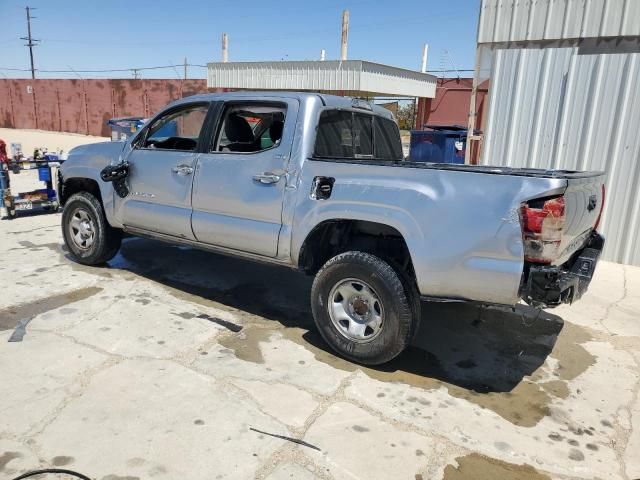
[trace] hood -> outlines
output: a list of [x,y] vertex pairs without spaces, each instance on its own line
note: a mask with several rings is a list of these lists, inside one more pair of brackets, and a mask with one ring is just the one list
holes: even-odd
[[107,165],[118,163],[121,159],[121,155],[127,142],[101,142],[99,143],[87,144],[78,146],[74,148],[69,152],[67,160],[62,164],[61,169],[63,173],[74,167],[84,167],[98,172]]
[[118,142],[108,141],[106,142],[102,142],[80,145],[70,150],[69,155],[70,160],[74,155],[108,155],[119,154],[123,149],[125,145],[125,142]]

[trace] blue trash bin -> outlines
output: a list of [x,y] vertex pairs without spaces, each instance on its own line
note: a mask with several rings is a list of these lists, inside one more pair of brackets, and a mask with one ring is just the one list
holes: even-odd
[[410,147],[409,160],[416,162],[447,163],[456,164],[464,164],[467,135],[467,129],[459,126],[425,126],[426,130],[412,130],[410,133]]
[[119,118],[114,118],[107,121],[107,125],[111,128],[112,136],[111,134],[112,141],[118,141],[125,140],[137,132],[144,124],[146,120],[141,117],[123,117]]

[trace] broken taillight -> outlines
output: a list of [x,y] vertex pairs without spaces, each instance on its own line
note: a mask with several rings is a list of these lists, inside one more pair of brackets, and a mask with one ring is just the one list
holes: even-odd
[[560,196],[551,199],[533,200],[523,204],[521,208],[521,221],[523,233],[524,249],[525,261],[548,264],[560,257],[560,248],[565,221],[565,204],[564,197]]

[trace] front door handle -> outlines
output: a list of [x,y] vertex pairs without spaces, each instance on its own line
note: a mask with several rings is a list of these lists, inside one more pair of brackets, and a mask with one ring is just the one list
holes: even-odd
[[264,173],[256,175],[253,176],[253,180],[260,183],[265,184],[270,184],[277,183],[281,178],[281,176],[271,172],[264,172]]
[[176,173],[181,176],[184,176],[192,174],[194,170],[191,166],[187,165],[179,165],[172,168],[172,172]]

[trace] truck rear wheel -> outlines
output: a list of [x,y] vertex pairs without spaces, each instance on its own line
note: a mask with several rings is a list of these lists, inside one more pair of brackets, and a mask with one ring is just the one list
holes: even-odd
[[107,221],[100,201],[88,192],[80,192],[71,196],[66,203],[62,216],[62,231],[66,246],[76,261],[85,265],[101,265],[115,256],[120,247],[122,235],[121,231],[110,226]]
[[409,287],[399,274],[385,261],[373,255],[358,251],[349,251],[336,256],[329,260],[316,275],[311,292],[311,302],[315,323],[325,341],[339,354],[350,360],[367,365],[375,365],[387,362],[399,355],[408,345],[415,330],[414,326],[417,321],[415,290]]

